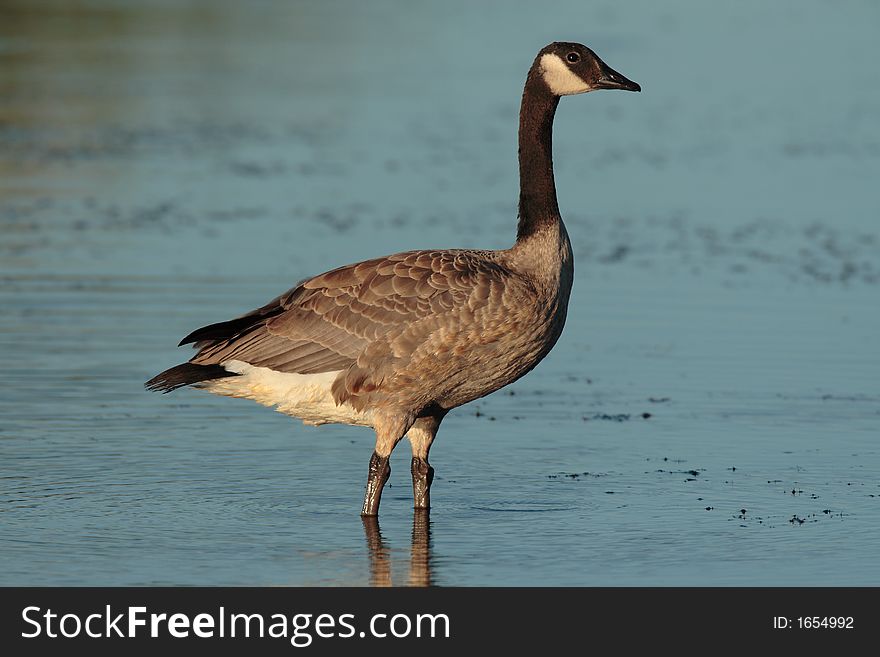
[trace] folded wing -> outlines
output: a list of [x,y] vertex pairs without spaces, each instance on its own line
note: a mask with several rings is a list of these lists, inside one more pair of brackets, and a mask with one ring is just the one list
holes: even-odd
[[205,327],[188,336],[182,343],[195,342],[198,352],[189,362],[201,365],[220,364],[234,360],[283,372],[306,374],[343,370],[355,365],[389,368],[395,360],[406,359],[423,343],[450,324],[443,317],[460,317],[462,311],[470,315],[501,297],[504,279],[511,275],[486,252],[462,251],[413,251],[362,262],[333,270],[305,281],[260,309],[237,319]]

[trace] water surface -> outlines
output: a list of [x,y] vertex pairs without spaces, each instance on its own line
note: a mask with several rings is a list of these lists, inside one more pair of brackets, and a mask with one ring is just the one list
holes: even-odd
[[[700,3],[556,3],[552,17],[534,3],[464,3],[401,8],[398,3],[166,2],[6,2],[0,9],[0,306],[0,418],[1,584],[510,585],[880,585],[880,520],[880,347],[880,228],[880,139],[876,33],[880,12],[872,3],[747,2],[721,8]],[[605,93],[562,99],[554,141],[560,203],[576,252],[576,279],[566,332],[545,363],[510,387],[449,414],[431,454],[436,473],[431,517],[412,516],[408,446],[396,451],[378,525],[357,516],[374,437],[367,429],[339,426],[311,428],[251,403],[185,390],[163,396],[145,393],[142,381],[189,356],[173,346],[192,329],[259,306],[306,275],[380,254],[420,247],[507,248],[516,232],[516,114],[524,74],[538,48],[555,39],[587,41],[612,66],[643,85],[641,95]]]

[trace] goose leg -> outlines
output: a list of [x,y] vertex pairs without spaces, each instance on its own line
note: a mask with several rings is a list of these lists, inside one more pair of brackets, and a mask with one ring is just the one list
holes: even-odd
[[434,475],[434,470],[425,459],[413,456],[411,466],[413,486],[414,509],[419,510],[426,510],[430,509],[430,488]]
[[382,492],[383,488],[391,473],[391,469],[388,456],[383,457],[374,451],[370,459],[368,476],[362,512],[361,515],[365,517],[370,516],[377,516]]
[[414,509],[430,509],[430,489],[434,476],[434,470],[428,462],[428,455],[429,451],[445,412],[432,416],[418,418],[408,432],[408,436],[412,446],[413,456],[411,466],[413,489]]
[[378,515],[381,496],[384,486],[390,476],[391,470],[389,459],[395,446],[411,426],[412,420],[404,417],[396,416],[386,416],[378,418],[375,426],[377,439],[375,449],[370,459],[368,476],[361,516],[366,517]]

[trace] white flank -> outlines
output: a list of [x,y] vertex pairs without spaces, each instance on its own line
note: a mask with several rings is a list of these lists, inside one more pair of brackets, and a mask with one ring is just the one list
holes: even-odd
[[591,87],[581,78],[571,70],[565,62],[556,54],[547,53],[540,58],[540,65],[542,76],[550,89],[554,94],[559,96],[579,94],[590,91]]
[[306,424],[314,425],[337,423],[372,426],[372,414],[368,411],[361,413],[347,404],[336,405],[331,393],[331,387],[340,370],[315,374],[300,374],[279,372],[266,367],[257,367],[241,361],[232,360],[221,364],[226,370],[241,375],[207,381],[201,386],[215,394],[250,399],[266,406],[275,407],[277,411],[300,419]]

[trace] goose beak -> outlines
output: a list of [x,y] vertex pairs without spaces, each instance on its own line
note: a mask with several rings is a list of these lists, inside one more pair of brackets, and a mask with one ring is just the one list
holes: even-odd
[[630,80],[621,74],[615,71],[603,63],[602,66],[599,79],[593,85],[593,89],[615,89],[640,92],[641,88],[639,84]]

